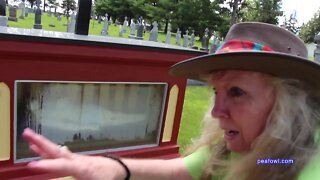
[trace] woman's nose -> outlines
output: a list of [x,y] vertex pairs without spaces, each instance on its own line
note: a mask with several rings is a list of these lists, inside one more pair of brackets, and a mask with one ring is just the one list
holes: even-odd
[[227,106],[224,98],[222,98],[216,97],[215,100],[214,106],[211,112],[212,116],[212,117],[220,119],[218,118],[226,118],[228,117],[227,110]]

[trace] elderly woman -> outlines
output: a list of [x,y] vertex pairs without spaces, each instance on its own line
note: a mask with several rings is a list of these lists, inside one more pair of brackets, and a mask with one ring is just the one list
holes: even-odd
[[320,65],[307,60],[307,50],[302,41],[293,34],[284,29],[272,25],[260,23],[240,23],[231,27],[225,39],[225,43],[213,54],[184,61],[175,65],[170,69],[170,73],[176,76],[201,80],[209,82],[213,87],[215,93],[214,104],[210,117],[205,118],[204,130],[201,137],[190,149],[190,154],[183,158],[168,160],[141,160],[98,157],[93,157],[72,153],[65,148],[61,148],[52,142],[28,129],[24,131],[24,138],[30,143],[30,147],[33,151],[41,156],[44,160],[28,163],[30,169],[53,172],[63,175],[71,175],[78,179],[146,179],[244,179],[248,180],[265,179],[316,179],[320,177],[317,173],[320,166],[316,159],[318,150],[317,142],[320,117],[320,80]]

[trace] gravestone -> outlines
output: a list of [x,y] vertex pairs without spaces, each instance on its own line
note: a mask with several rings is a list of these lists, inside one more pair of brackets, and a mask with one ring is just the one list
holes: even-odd
[[98,19],[98,23],[101,24],[102,20],[101,16],[99,14]]
[[57,20],[60,21],[62,20],[61,15],[62,14],[58,14],[57,16]]
[[219,46],[219,40],[217,36],[214,36],[213,44],[212,45],[210,49],[210,52],[211,54],[216,52],[216,51]]
[[126,16],[125,19],[123,23],[123,33],[127,33],[128,21]]
[[35,29],[42,29],[41,20],[41,13],[40,4],[40,0],[37,0],[36,4],[37,8],[35,11],[35,23],[33,27]]
[[6,15],[6,4],[5,0],[0,0],[0,26],[4,26],[7,27],[7,23],[8,19]]
[[72,12],[71,16],[70,17],[70,21],[68,25],[68,29],[67,32],[74,33],[75,31],[75,22],[76,24],[75,20],[76,22],[76,17],[75,12]]
[[155,20],[152,25],[153,25],[153,27],[151,31],[150,32],[149,41],[152,41],[157,42],[158,40],[158,24]]
[[17,16],[17,8],[13,7],[10,6],[9,9],[9,15],[8,20],[11,21],[18,21]]
[[208,36],[209,29],[207,28],[206,27],[205,32],[202,39],[202,48],[200,48],[200,50],[208,52],[209,51],[208,47],[209,43],[209,34]]
[[105,15],[104,26],[101,33],[103,35],[108,35],[109,22],[108,21],[108,14],[106,13]]
[[29,9],[30,8],[25,8],[25,17],[28,17]]
[[112,25],[113,21],[112,17],[110,17],[109,21],[109,25]]
[[115,22],[114,26],[115,24],[115,26],[120,25],[120,23],[116,17]]
[[49,18],[50,17],[52,16],[51,7],[48,12],[47,10],[47,14]]
[[25,2],[23,1],[19,4],[20,10],[20,14],[19,18],[22,19],[24,19],[25,15]]
[[192,47],[194,47],[195,39],[195,33],[194,35],[195,31],[196,30],[192,30],[192,32],[189,46]]
[[314,58],[315,62],[320,63],[320,31],[315,37],[314,39],[317,45],[316,44],[316,48],[314,52]]
[[143,23],[144,21],[142,17],[140,17],[138,22],[137,29],[137,34],[136,39],[142,40],[143,38],[143,33],[144,27]]
[[177,29],[176,38],[176,45],[179,45],[180,47],[181,43],[181,32],[179,28]]
[[188,36],[189,31],[187,30],[186,29],[186,34],[183,35],[184,39],[183,43],[183,47],[187,47],[188,46],[188,42],[189,34]]
[[166,38],[165,43],[167,44],[171,44],[171,24],[169,24],[167,30]]
[[119,25],[119,37],[122,37],[123,35],[123,29],[122,25]]
[[135,38],[136,36],[135,35],[136,27],[136,23],[135,23],[133,18],[131,19],[130,28],[130,33],[129,38]]

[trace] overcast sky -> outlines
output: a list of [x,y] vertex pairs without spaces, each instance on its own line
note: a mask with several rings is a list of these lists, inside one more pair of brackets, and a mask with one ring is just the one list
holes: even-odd
[[305,23],[310,20],[317,11],[318,10],[320,9],[320,0],[282,0],[282,9],[287,16],[288,18],[292,12],[293,13],[296,9],[297,14],[298,24],[300,24],[300,25],[305,22]]

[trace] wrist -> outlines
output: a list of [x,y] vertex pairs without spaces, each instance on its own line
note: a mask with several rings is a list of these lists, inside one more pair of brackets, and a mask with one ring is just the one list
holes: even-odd
[[115,156],[109,155],[105,155],[105,157],[110,159],[118,163],[119,167],[120,165],[122,169],[122,171],[120,171],[120,173],[122,176],[124,180],[129,180],[131,175],[131,173],[127,165],[119,158]]

